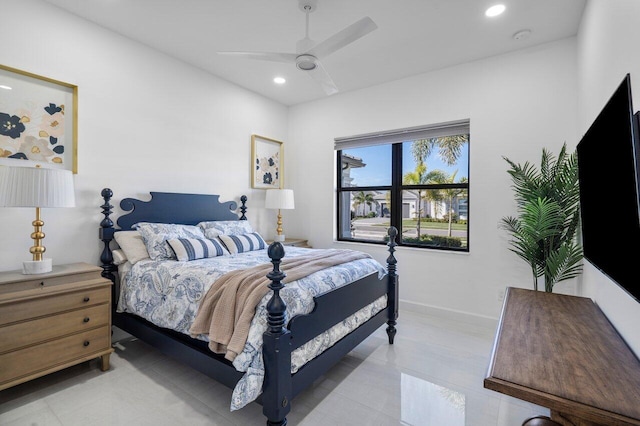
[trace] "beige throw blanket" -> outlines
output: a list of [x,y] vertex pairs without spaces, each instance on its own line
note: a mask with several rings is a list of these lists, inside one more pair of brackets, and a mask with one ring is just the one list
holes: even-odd
[[[270,290],[267,285],[271,282],[265,277],[273,268],[271,262],[242,270],[228,272],[216,280],[201,301],[195,320],[189,331],[193,338],[201,334],[210,336],[209,348],[216,353],[225,354],[225,358],[231,361],[242,351],[247,340],[251,321],[258,303]],[[311,253],[282,260],[280,268],[287,275],[283,283],[295,281],[325,268],[363,258],[370,258],[368,254],[350,250],[328,249],[326,250],[315,250]]]

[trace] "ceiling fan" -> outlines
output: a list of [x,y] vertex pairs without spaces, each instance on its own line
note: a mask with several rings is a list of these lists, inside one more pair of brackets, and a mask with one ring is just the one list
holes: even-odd
[[330,37],[319,43],[314,42],[309,36],[309,15],[317,8],[317,0],[298,0],[299,8],[306,14],[306,24],[305,37],[296,43],[296,53],[260,52],[225,51],[217,52],[218,54],[231,55],[253,59],[289,63],[295,64],[297,68],[308,73],[313,79],[319,83],[327,95],[331,95],[339,91],[329,75],[320,62],[321,59],[357,40],[377,28],[377,26],[370,17],[365,17],[352,24]]

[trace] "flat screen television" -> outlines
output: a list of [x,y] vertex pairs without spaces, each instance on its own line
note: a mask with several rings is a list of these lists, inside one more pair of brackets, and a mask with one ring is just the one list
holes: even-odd
[[640,278],[638,274],[640,234],[640,203],[639,192],[640,170],[638,164],[640,149],[638,114],[634,115],[632,103],[630,77],[628,73],[622,82],[603,108],[577,146],[582,236],[584,256],[590,263],[614,281],[634,298],[640,302]]

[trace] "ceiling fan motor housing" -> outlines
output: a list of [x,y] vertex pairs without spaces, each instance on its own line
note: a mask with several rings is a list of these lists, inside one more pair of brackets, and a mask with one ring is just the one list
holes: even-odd
[[301,11],[310,13],[316,10],[317,6],[317,0],[298,0],[298,5]]
[[317,58],[312,55],[305,54],[299,55],[296,59],[296,67],[301,70],[306,71],[311,71],[317,67]]

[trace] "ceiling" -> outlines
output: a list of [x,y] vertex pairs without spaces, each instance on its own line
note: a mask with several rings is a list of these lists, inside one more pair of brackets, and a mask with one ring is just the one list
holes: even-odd
[[[368,87],[418,74],[573,36],[577,33],[586,0],[317,0],[317,7],[309,16],[309,37],[318,43],[366,16],[373,20],[378,28],[326,57],[319,59],[341,93]],[[305,14],[299,7],[298,0],[43,0],[63,9],[243,87],[286,105],[291,105],[323,98],[327,96],[318,83],[294,64],[264,61],[218,54],[219,51],[296,52],[296,42],[305,36]],[[507,10],[498,17],[488,18],[483,14],[486,8],[498,2],[505,4]],[[530,36],[519,39],[512,37],[521,30],[531,30]],[[287,81],[283,86],[273,83],[274,76],[283,76]]]

